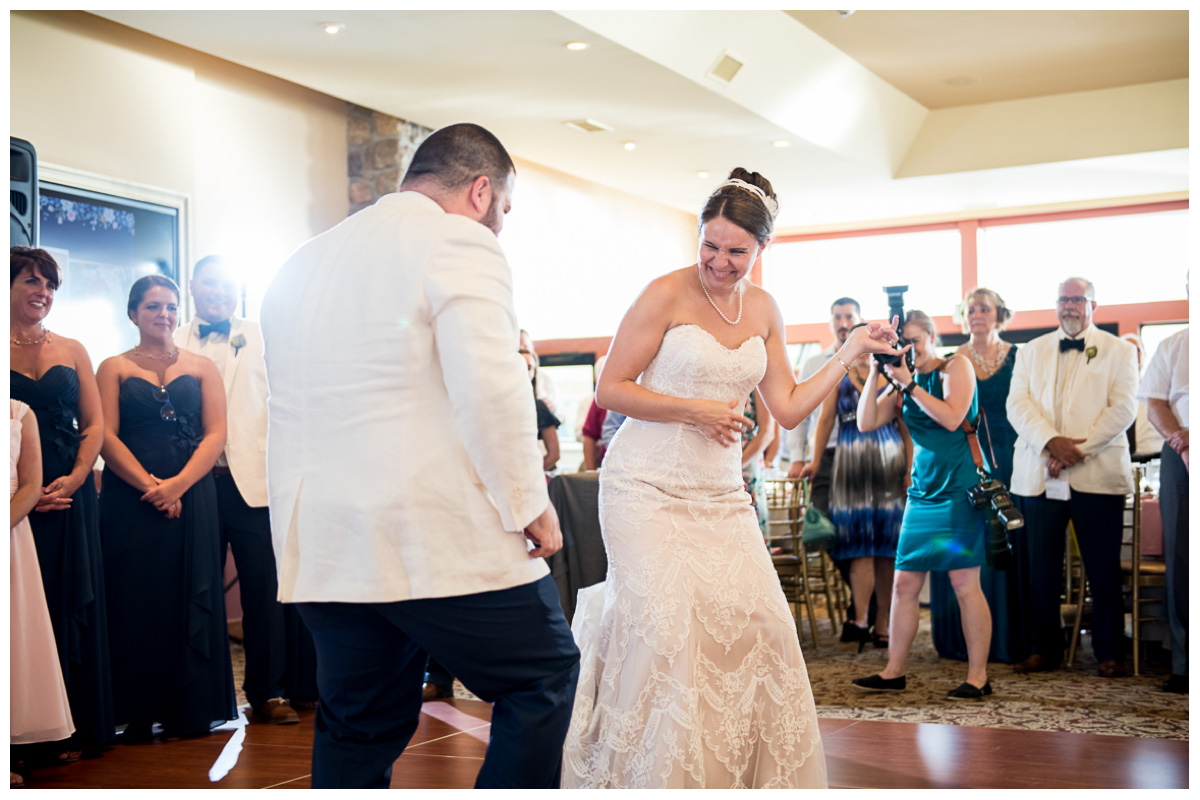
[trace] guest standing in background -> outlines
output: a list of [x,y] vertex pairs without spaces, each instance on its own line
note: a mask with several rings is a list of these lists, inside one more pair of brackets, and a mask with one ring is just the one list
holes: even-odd
[[[821,469],[820,461],[832,452],[834,460],[830,497],[830,517],[838,533],[829,553],[836,560],[849,562],[850,584],[855,615],[845,621],[841,641],[858,641],[860,650],[870,640],[877,649],[889,646],[889,620],[897,543],[904,506],[904,493],[909,485],[913,445],[902,419],[898,418],[871,431],[861,432],[857,426],[857,411],[860,395],[870,386],[876,395],[888,387],[886,378],[871,368],[872,357],[868,355],[855,361],[835,392],[827,397],[821,409],[814,445],[814,470]],[[839,438],[835,448],[826,448],[835,420],[839,423]],[[873,632],[867,618],[873,595],[877,610]]]
[[544,447],[543,460],[543,471],[549,474],[555,470],[560,454],[560,446],[557,430],[561,422],[550,409],[548,403],[536,395],[537,377],[539,373],[536,354],[523,348],[519,352],[524,357],[535,396],[535,406],[537,417],[537,437]]
[[[584,460],[581,468],[586,471],[600,469],[606,450],[606,443],[602,442],[603,432],[607,411],[599,406],[594,400],[594,391],[588,401],[589,406],[580,433],[579,439],[583,445]],[[594,383],[599,380],[606,358],[602,356],[596,363],[594,369]]]
[[[937,331],[931,319],[921,311],[909,310],[902,335],[913,342],[915,375],[903,362],[882,367],[902,396],[901,412],[914,443],[912,475],[897,550],[888,664],[881,673],[851,681],[857,689],[872,692],[906,690],[906,662],[918,628],[920,591],[928,571],[947,571],[960,605],[969,655],[967,679],[945,696],[950,700],[979,699],[993,693],[987,673],[987,648],[991,637],[989,608],[979,585],[979,567],[985,562],[985,515],[967,498],[967,489],[980,482],[966,433],[960,428],[965,420],[975,421],[979,414],[975,375],[965,358],[954,356],[944,360],[936,355]],[[897,399],[892,390],[875,397],[863,392],[857,411],[857,425],[861,431],[874,430],[897,415]],[[868,385],[872,385],[880,367],[873,359]]]
[[61,282],[59,266],[45,250],[14,246],[10,252],[10,396],[29,405],[38,420],[44,485],[37,506],[29,516],[62,671],[77,732],[60,746],[59,760],[78,760],[81,749],[98,747],[113,739],[114,730],[108,632],[96,489],[92,472],[104,438],[104,423],[99,392],[89,356],[82,344],[49,331],[44,325]]
[[[991,289],[977,288],[965,296],[962,306],[963,331],[971,337],[955,354],[967,358],[975,373],[981,413],[978,438],[991,468],[991,475],[1007,487],[1011,485],[1013,456],[1016,434],[1008,420],[1006,405],[1018,348],[999,338],[1013,314],[1001,297]],[[1015,569],[996,570],[986,563],[980,567],[980,583],[992,614],[992,637],[988,660],[1011,664],[1026,657],[1012,604],[1020,589]],[[940,657],[965,661],[968,657],[957,600],[946,573],[936,572],[930,575],[930,602],[933,642]]]
[[[24,403],[10,399],[10,746],[67,739],[74,730],[67,697],[28,516],[41,496],[41,462],[37,420]],[[24,777],[16,770],[22,759],[18,750],[10,751],[10,789],[24,786]]]
[[[542,400],[550,411],[557,416],[559,412],[559,400],[557,388],[549,374],[539,371],[535,383],[535,396]],[[533,340],[528,331],[521,329],[519,333],[519,347],[523,350],[527,350],[536,357],[537,355]]]
[[271,537],[266,488],[267,387],[262,338],[258,324],[235,315],[241,292],[240,281],[224,259],[211,254],[195,264],[189,286],[196,315],[191,322],[175,331],[174,342],[179,348],[211,359],[221,375],[227,410],[226,443],[212,470],[217,494],[222,572],[230,549],[236,564],[243,618],[243,641],[246,661],[243,687],[254,721],[276,724],[298,724],[299,718],[288,699],[313,703],[316,697],[316,656],[311,637],[295,609],[279,603],[276,566]]
[[137,347],[102,362],[97,373],[106,427],[100,516],[113,658],[114,704],[118,723],[127,723],[122,743],[149,740],[154,722],[161,723],[164,738],[206,735],[215,723],[237,718],[226,621],[216,491],[211,471],[226,439],[225,392],[220,373],[210,359],[177,349],[172,337],[178,322],[179,291],[172,279],[151,274],[132,284],[127,310],[140,335]]
[[[1165,442],[1150,419],[1147,400],[1139,398],[1137,415],[1134,424],[1126,431],[1131,455],[1135,460],[1146,461],[1159,455]],[[1134,333],[1127,333],[1118,337],[1132,344],[1136,348],[1138,373],[1140,381],[1147,367],[1144,355],[1144,349],[1140,336]]]
[[1013,666],[1018,673],[1058,669],[1064,650],[1060,598],[1067,525],[1073,522],[1093,599],[1092,645],[1102,677],[1124,677],[1124,610],[1120,556],[1125,496],[1133,490],[1127,429],[1136,417],[1137,372],[1135,347],[1091,324],[1096,306],[1094,285],[1084,278],[1072,277],[1059,284],[1056,306],[1060,329],[1029,342],[1018,351],[1007,403],[1008,418],[1017,433],[1011,490],[1014,502],[1025,518],[1025,527],[1012,532],[1014,567],[1019,573],[1021,593],[1013,607],[1019,609],[1029,657]]
[[1167,616],[1170,633],[1171,655],[1171,677],[1162,685],[1165,692],[1188,693],[1188,606],[1189,544],[1188,527],[1190,458],[1189,449],[1189,329],[1185,329],[1162,341],[1151,360],[1139,390],[1139,396],[1148,404],[1149,418],[1164,439],[1161,455],[1160,482],[1160,505],[1163,527],[1164,560],[1166,567]]

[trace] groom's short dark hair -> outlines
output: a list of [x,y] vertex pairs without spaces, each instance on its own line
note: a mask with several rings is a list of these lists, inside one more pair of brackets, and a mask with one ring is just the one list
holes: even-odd
[[459,123],[436,130],[421,143],[415,152],[401,186],[425,178],[432,180],[442,189],[452,191],[460,189],[482,176],[488,176],[494,186],[503,186],[516,170],[512,159],[497,137],[481,126],[470,123]]

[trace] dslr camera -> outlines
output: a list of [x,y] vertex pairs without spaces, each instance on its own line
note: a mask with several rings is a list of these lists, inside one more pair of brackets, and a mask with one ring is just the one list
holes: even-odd
[[1005,486],[1000,481],[989,478],[966,490],[968,497],[975,509],[989,509],[989,516],[994,514],[996,519],[1001,523],[1008,532],[1024,527],[1024,520],[1022,515],[1014,506]]
[[[896,331],[899,335],[903,329],[905,314],[903,303],[904,293],[910,288],[906,285],[903,286],[888,286],[883,288],[888,297],[889,305],[888,319],[898,318]],[[889,364],[895,366],[903,363],[910,371],[914,369],[914,356],[911,349],[903,354],[875,353],[874,357],[880,365]],[[901,335],[894,347],[895,350],[901,350],[912,342]]]

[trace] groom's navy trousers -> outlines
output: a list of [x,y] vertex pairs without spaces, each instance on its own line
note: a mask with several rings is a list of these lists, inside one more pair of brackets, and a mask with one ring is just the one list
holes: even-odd
[[480,698],[493,704],[490,743],[476,782],[476,788],[559,788],[562,747],[570,719],[579,667],[579,654],[562,611],[555,582],[548,576],[532,583],[508,589],[461,596],[372,604],[346,603],[299,603],[297,608],[312,634],[317,648],[319,706],[315,721],[312,788],[389,788],[392,767],[418,727],[426,652]]

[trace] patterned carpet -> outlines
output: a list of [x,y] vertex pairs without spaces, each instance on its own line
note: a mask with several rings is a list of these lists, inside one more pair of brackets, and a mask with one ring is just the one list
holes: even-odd
[[[1187,740],[1189,736],[1188,696],[1161,692],[1161,685],[1169,672],[1160,666],[1143,664],[1143,676],[1118,679],[1099,678],[1086,635],[1076,655],[1075,666],[1052,672],[1018,676],[1007,664],[990,664],[989,676],[995,694],[980,701],[947,701],[944,694],[965,679],[966,663],[938,658],[931,641],[928,610],[922,610],[921,628],[909,660],[908,689],[903,693],[863,694],[851,688],[850,679],[878,672],[886,664],[886,650],[868,648],[858,655],[854,644],[842,644],[829,634],[829,623],[818,618],[822,647],[814,648],[807,626],[802,645],[820,718],[896,721]],[[245,655],[240,644],[231,643],[238,705],[246,704],[241,688]],[[473,700],[474,696],[456,680],[454,696]]]
[[879,672],[886,664],[887,650],[868,648],[860,655],[855,644],[842,644],[829,634],[828,622],[818,618],[821,648],[813,648],[811,634],[801,641],[820,718],[881,720],[1188,740],[1189,736],[1188,696],[1162,692],[1161,687],[1170,670],[1142,663],[1142,676],[1117,679],[1099,678],[1087,635],[1077,651],[1074,666],[1049,673],[1016,674],[1008,664],[995,663],[988,666],[994,695],[977,701],[946,701],[945,694],[966,678],[966,663],[938,658],[932,643],[928,610],[923,609],[920,629],[908,663],[908,689],[902,693],[862,693],[850,687],[851,679]]

